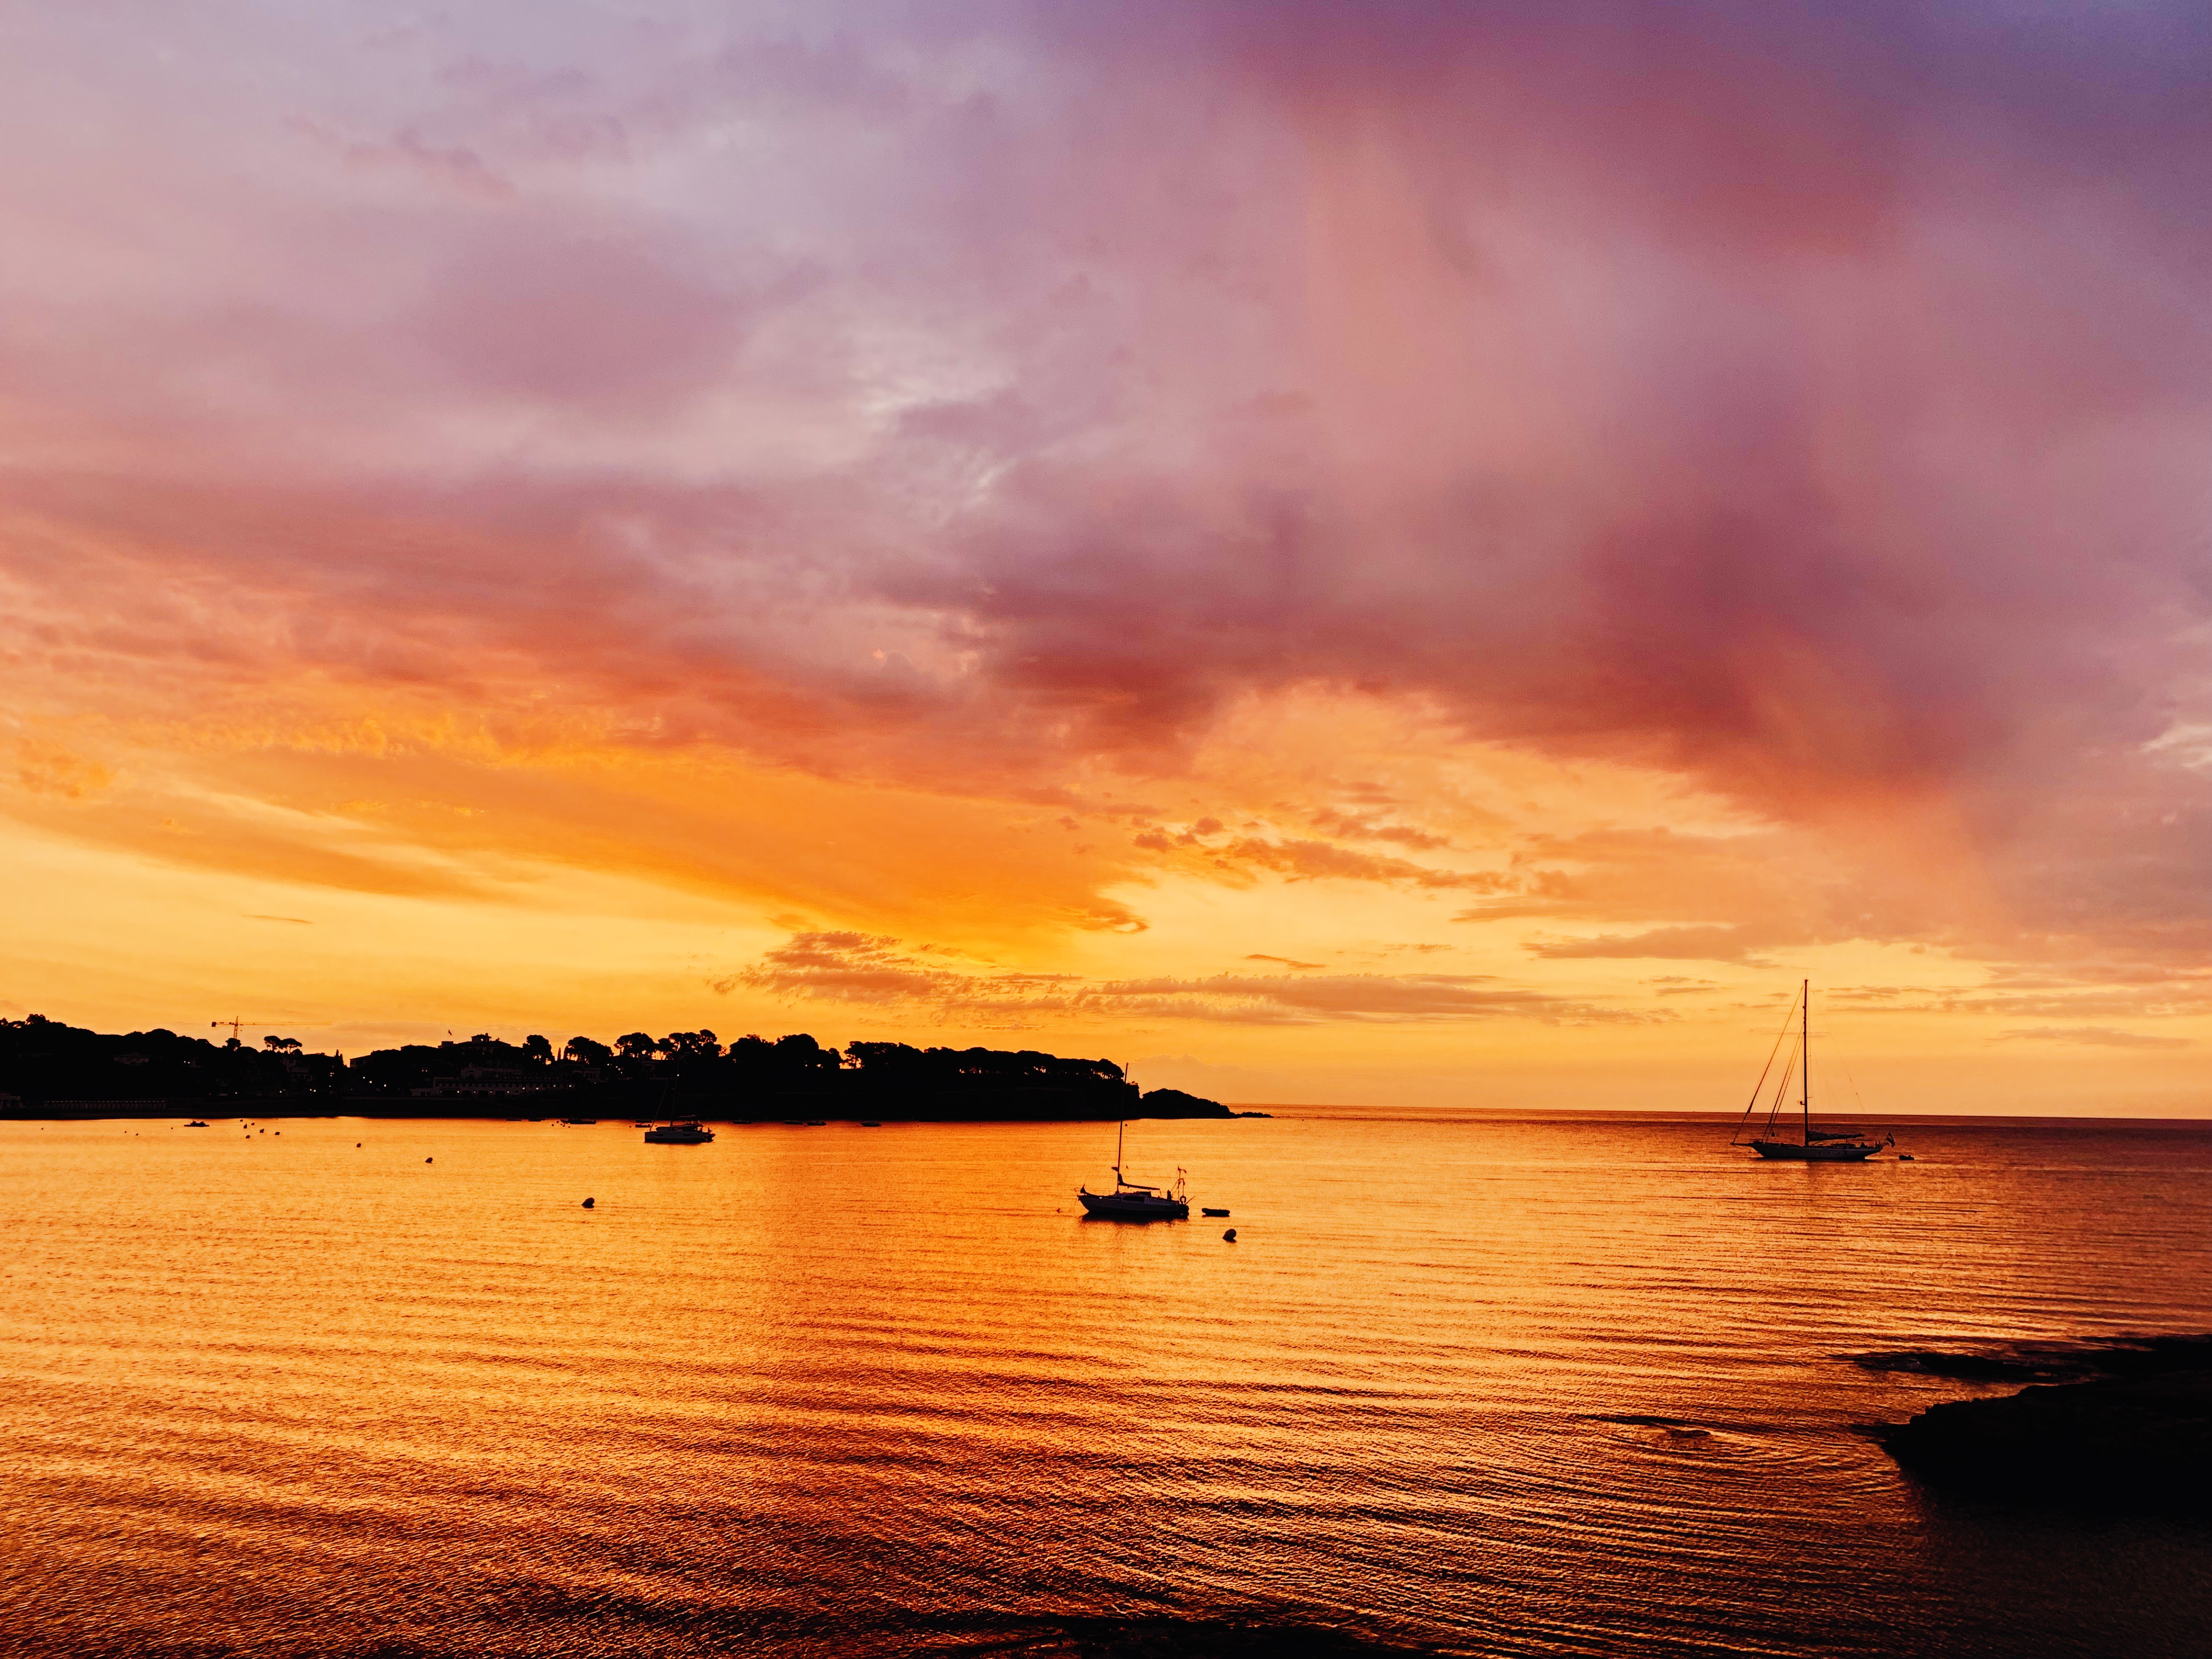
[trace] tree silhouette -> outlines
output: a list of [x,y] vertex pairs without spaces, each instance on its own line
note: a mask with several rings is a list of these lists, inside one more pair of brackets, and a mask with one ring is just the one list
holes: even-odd
[[[723,1048],[712,1030],[678,1031],[658,1040],[641,1031],[625,1035],[620,1061],[609,1046],[580,1036],[568,1040],[552,1065],[553,1044],[540,1035],[517,1045],[483,1039],[376,1049],[347,1065],[342,1056],[305,1053],[300,1039],[266,1033],[258,1050],[233,1036],[220,1045],[160,1029],[114,1036],[33,1017],[0,1022],[0,1091],[33,1100],[158,1095],[179,1101],[223,1097],[338,1097],[398,1102],[480,1092],[469,1067],[534,1066],[531,1091],[567,1105],[656,1110],[665,1099],[710,1115],[972,1119],[981,1121],[1109,1120],[1139,1110],[1139,1097],[1112,1062],[1027,1051],[939,1048],[863,1040],[840,1052],[801,1032],[771,1040],[752,1033]],[[1226,1108],[1168,1090],[1142,1097],[1144,1115],[1227,1116]]]
[[842,1064],[842,1057],[836,1048],[823,1048],[811,1034],[799,1033],[784,1036],[776,1040],[773,1048],[777,1060],[785,1068],[809,1071],[837,1069]]

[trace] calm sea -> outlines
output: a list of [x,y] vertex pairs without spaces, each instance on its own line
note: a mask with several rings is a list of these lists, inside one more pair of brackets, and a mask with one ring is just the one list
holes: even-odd
[[1728,1149],[1725,1124],[1397,1120],[1317,1115],[1131,1126],[1138,1176],[1188,1166],[1194,1200],[1232,1209],[1230,1220],[1136,1226],[1082,1219],[1072,1189],[1110,1177],[1111,1126],[729,1127],[708,1147],[647,1146],[630,1126],[274,1120],[263,1126],[0,1125],[0,1648],[8,1655],[771,1655],[1017,1650],[1077,1618],[1243,1614],[1334,1625],[1387,1641],[1479,1655],[2200,1656],[2212,1651],[2212,1532],[2173,1523],[2014,1514],[1922,1492],[1854,1429],[1974,1389],[1853,1364],[1864,1351],[2212,1329],[2212,1137],[2200,1126],[1918,1127],[1899,1136],[1918,1161],[1845,1168],[1760,1164]]

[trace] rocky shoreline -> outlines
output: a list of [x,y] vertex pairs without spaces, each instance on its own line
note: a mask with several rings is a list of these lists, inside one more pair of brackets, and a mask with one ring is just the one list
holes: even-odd
[[1871,1369],[1906,1370],[1974,1381],[2051,1376],[2008,1396],[1944,1402],[1922,1411],[1904,1424],[1877,1425],[1869,1431],[1905,1471],[1936,1487],[1980,1496],[2151,1510],[2212,1520],[2212,1335],[2163,1337],[2106,1346],[2025,1346],[2006,1354],[1949,1355],[1930,1352],[1855,1357]]

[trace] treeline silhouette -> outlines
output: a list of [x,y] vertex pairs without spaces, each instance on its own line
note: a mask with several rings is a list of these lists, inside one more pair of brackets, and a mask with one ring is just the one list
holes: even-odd
[[344,1064],[341,1056],[306,1053],[298,1039],[271,1035],[255,1048],[233,1036],[221,1044],[161,1029],[118,1035],[94,1032],[33,1014],[21,1020],[0,1020],[0,1106],[15,1112],[25,1105],[66,1109],[84,1105],[227,1097],[339,1097],[344,1091]]
[[1135,1116],[1232,1116],[1221,1104],[1169,1089],[1140,1093],[1115,1062],[1024,1051],[940,1048],[864,1041],[830,1048],[804,1032],[770,1039],[750,1034],[724,1046],[712,1030],[625,1034],[611,1045],[574,1036],[559,1045],[538,1034],[516,1045],[480,1033],[466,1040],[380,1049],[355,1058],[307,1052],[297,1039],[270,1034],[257,1049],[233,1036],[220,1043],[161,1029],[117,1035],[99,1033],[35,1016],[0,1022],[0,1110],[14,1115],[131,1115],[255,1101],[320,1111],[388,1115],[694,1115],[738,1120],[797,1113],[884,1120],[1088,1121]]

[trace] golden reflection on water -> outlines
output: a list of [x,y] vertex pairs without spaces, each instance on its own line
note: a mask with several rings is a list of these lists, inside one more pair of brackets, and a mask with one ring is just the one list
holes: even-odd
[[1924,1499],[1852,1427],[1971,1389],[1850,1363],[1866,1350],[2212,1327],[2212,1143],[2199,1128],[1917,1128],[1917,1164],[1828,1167],[1747,1162],[1712,1124],[1289,1119],[1133,1126],[1133,1165],[1191,1168],[1194,1200],[1231,1208],[1230,1221],[1133,1226],[1081,1219],[1072,1191],[1110,1161],[1110,1126],[732,1127],[709,1147],[646,1146],[630,1127],[292,1120],[270,1127],[0,1124],[0,1649],[20,1653],[819,1654],[957,1647],[1071,1613],[1257,1611],[1334,1620],[1391,1640],[1481,1653],[2149,1654],[2211,1651],[2212,1540],[2168,1527],[2010,1518]]

